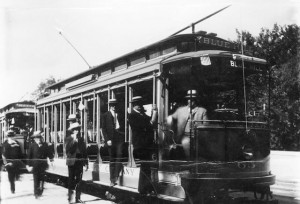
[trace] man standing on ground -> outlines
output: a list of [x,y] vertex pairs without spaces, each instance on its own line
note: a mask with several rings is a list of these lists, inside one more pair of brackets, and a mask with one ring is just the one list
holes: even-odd
[[76,203],[83,203],[80,199],[81,192],[80,188],[80,184],[82,179],[83,170],[83,166],[86,166],[86,172],[88,169],[88,161],[86,145],[83,138],[80,135],[81,125],[77,122],[71,124],[68,130],[69,131],[71,132],[71,135],[65,139],[67,157],[66,164],[68,167],[68,175],[69,173],[68,182],[68,199],[69,203],[71,203],[73,198],[72,199],[75,189],[76,195],[75,194]]
[[48,145],[44,140],[42,137],[41,131],[35,131],[31,137],[34,141],[30,145],[28,153],[28,160],[29,164],[26,169],[30,169],[29,166],[33,167],[32,168],[34,183],[34,194],[36,199],[39,199],[42,195],[44,188],[44,182],[45,172],[48,167],[48,159],[50,160],[52,165],[53,165],[53,158],[54,156]]
[[15,194],[15,180],[19,178],[21,165],[24,164],[21,162],[22,156],[21,147],[17,141],[13,139],[14,133],[12,130],[8,130],[6,134],[7,135],[7,139],[3,144],[2,155],[3,163],[8,173],[8,177],[10,184],[11,193]]

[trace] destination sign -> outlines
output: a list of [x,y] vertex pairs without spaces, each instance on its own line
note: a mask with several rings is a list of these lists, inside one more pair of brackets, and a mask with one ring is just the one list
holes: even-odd
[[205,36],[198,36],[197,39],[198,43],[203,44],[215,46],[224,48],[237,50],[238,49],[238,45],[221,39],[209,37],[207,36],[203,37]]
[[16,104],[17,107],[28,108],[34,108],[35,106],[34,105],[26,104]]
[[230,67],[238,68],[242,68],[254,70],[259,71],[263,71],[263,67],[262,67],[263,65],[253,63],[245,62],[244,61],[244,66],[241,60],[239,61],[234,60],[230,60],[229,65],[230,63]]

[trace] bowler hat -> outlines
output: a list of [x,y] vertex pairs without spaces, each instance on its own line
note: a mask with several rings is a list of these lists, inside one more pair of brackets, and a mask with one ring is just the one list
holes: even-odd
[[131,103],[135,103],[143,101],[143,100],[142,96],[135,96],[134,98],[133,96]]
[[73,123],[72,123],[68,129],[70,131],[75,130],[73,129],[78,129],[82,126],[77,122]]
[[188,90],[187,93],[188,94],[184,97],[187,98],[196,98],[197,96],[197,91],[195,90]]
[[15,135],[14,131],[10,130],[8,130],[7,133],[7,137],[11,137]]
[[76,114],[71,114],[69,115],[67,120],[70,121],[75,121],[77,119]]
[[35,131],[31,137],[34,138],[42,137],[41,132],[42,131]]
[[117,100],[115,99],[111,99],[107,102],[110,104],[116,104],[117,102]]

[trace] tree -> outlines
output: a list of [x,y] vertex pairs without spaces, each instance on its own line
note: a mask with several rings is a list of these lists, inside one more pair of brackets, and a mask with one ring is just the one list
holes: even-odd
[[271,101],[270,105],[272,109],[270,117],[271,134],[272,140],[271,146],[273,149],[300,150],[300,70],[299,35],[300,28],[297,25],[279,26],[275,24],[272,30],[262,28],[258,37],[253,37],[249,32],[245,31],[241,33],[237,31],[238,37],[237,43],[242,43],[252,47],[252,52],[254,56],[266,59],[269,64],[270,70],[270,79]]
[[33,98],[36,100],[42,97],[45,93],[45,89],[49,86],[58,82],[59,80],[54,78],[53,76],[49,76],[49,78],[48,78],[43,81],[41,81],[37,88],[32,94]]

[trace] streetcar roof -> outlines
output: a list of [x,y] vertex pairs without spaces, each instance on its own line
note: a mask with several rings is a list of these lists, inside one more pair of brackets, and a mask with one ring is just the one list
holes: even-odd
[[[68,83],[73,81],[87,76],[94,73],[98,70],[106,69],[107,68],[111,68],[112,65],[122,61],[127,61],[132,58],[142,55],[149,52],[149,51],[159,49],[163,47],[166,48],[171,45],[175,46],[179,43],[186,42],[195,42],[195,39],[202,43],[203,47],[201,51],[190,52],[186,52],[164,60],[164,64],[174,61],[176,61],[187,58],[194,58],[199,57],[203,55],[216,56],[222,56],[226,57],[235,56],[238,58],[244,58],[244,60],[248,60],[254,62],[265,63],[265,60],[260,59],[253,57],[248,57],[244,55],[234,54],[234,52],[237,53],[237,48],[238,48],[236,44],[215,36],[212,36],[208,34],[197,33],[195,34],[184,34],[172,36],[159,41],[141,48],[128,53],[114,59],[93,67],[82,72],[60,81],[45,88],[47,89],[51,89],[65,83]],[[215,48],[208,48],[212,46]],[[222,48],[224,50],[217,50]]]
[[22,102],[17,102],[11,103],[7,105],[2,108],[0,108],[0,113],[14,110],[18,110],[25,109],[27,110],[34,109],[35,105],[36,104],[32,101],[24,101]]
[[154,43],[135,50],[133,51],[101,64],[94,66],[91,68],[82,72],[65,79],[58,82],[47,87],[45,88],[47,89],[51,88],[63,83],[66,83],[73,80],[77,78],[79,78],[91,73],[100,68],[101,69],[106,67],[121,60],[128,59],[128,58],[133,56],[137,56],[150,50],[154,50],[169,45],[191,40],[194,41],[195,37],[207,38],[219,41],[226,42],[228,46],[227,48],[223,47],[224,49],[228,49],[232,50],[237,48],[234,44],[221,38],[207,34],[208,35],[204,34],[200,33],[192,34],[182,34],[169,37]]
[[7,111],[5,114],[16,113],[22,112],[21,113],[23,112],[24,113],[34,113],[38,112],[34,109],[26,108],[23,108],[19,109],[15,109]]
[[266,60],[250,56],[243,55],[234,53],[229,51],[219,50],[200,50],[202,51],[197,51],[193,52],[183,53],[173,56],[162,61],[161,63],[164,64],[170,63],[182,60],[196,58],[207,56],[212,57],[217,57],[215,56],[222,57],[231,57],[233,58],[251,62],[266,64]]

